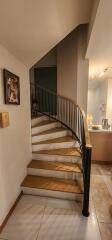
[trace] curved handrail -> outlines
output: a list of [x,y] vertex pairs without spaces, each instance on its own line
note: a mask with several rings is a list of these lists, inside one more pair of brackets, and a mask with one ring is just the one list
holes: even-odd
[[70,130],[77,141],[79,142],[82,155],[82,165],[84,193],[83,205],[83,209],[82,212],[84,216],[89,216],[89,196],[90,182],[91,160],[91,152],[92,148],[89,135],[86,118],[84,111],[82,110],[78,104],[71,100],[63,96],[58,95],[55,93],[45,88],[44,88],[37,84],[32,84],[31,82],[31,107],[32,113],[36,113],[37,116],[39,111],[40,112],[56,120],[61,123],[65,126]]
[[89,132],[88,129],[86,117],[85,113],[79,105],[74,101],[70,99],[69,98],[59,94],[57,94],[54,92],[41,86],[38,84],[31,83],[33,84],[30,84],[34,86],[36,85],[36,87],[41,89],[46,92],[46,91],[51,94],[57,97],[63,98],[64,99],[72,103],[80,110],[83,120],[84,128],[85,142],[85,146],[89,148],[92,148],[90,140]]

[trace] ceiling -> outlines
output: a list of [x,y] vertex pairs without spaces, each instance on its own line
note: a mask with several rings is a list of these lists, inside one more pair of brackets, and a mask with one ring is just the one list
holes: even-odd
[[9,0],[11,1],[4,0],[0,0],[0,43],[4,46],[26,65],[30,67],[36,63],[40,59],[51,49],[75,28],[80,24],[89,22],[91,5],[92,0]]
[[96,17],[93,26],[90,38],[87,52],[86,57],[90,59],[90,79],[105,79],[111,77],[112,77],[112,0],[100,0],[96,15]]

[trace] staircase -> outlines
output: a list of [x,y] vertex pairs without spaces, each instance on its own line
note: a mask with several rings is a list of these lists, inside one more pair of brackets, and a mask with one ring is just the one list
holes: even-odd
[[[57,103],[57,113],[54,113],[53,108],[53,103],[51,106],[48,101],[49,111],[47,110],[49,112],[43,112],[39,107],[39,101],[37,105],[36,104],[37,110],[33,109],[32,130],[32,161],[28,164],[27,169],[28,174],[24,180],[21,186],[23,193],[28,194],[46,196],[54,197],[64,199],[75,200],[79,198],[83,200],[83,208],[82,212],[84,216],[89,216],[89,191],[90,177],[91,155],[91,146],[89,145],[85,147],[83,145],[86,137],[89,141],[89,136],[83,132],[85,126],[82,117],[82,112],[80,108],[74,109],[73,113],[71,106],[70,101],[68,106],[58,102]],[[45,96],[42,92],[42,96],[44,96],[43,104],[48,102],[44,100],[51,99],[47,96],[52,93],[46,90],[42,89],[42,91],[46,91]],[[77,129],[75,129],[76,133],[72,132],[72,128],[77,121]],[[65,106],[66,112],[63,107],[64,116],[62,112],[62,106]],[[42,88],[39,85],[38,90]],[[59,99],[55,97],[55,101]],[[74,115],[74,119],[72,116]]]

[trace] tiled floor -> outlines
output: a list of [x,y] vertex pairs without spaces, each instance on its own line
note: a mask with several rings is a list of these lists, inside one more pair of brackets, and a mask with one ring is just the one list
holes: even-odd
[[86,218],[81,215],[81,201],[76,201],[78,202],[63,200],[31,196],[24,195],[19,202],[17,206],[0,236],[0,239],[7,240],[112,240],[112,166],[101,166],[94,164],[92,167],[91,190],[90,210],[91,214],[89,218]]

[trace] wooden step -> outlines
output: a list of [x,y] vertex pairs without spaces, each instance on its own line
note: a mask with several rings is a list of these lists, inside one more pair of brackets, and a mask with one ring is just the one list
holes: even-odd
[[57,121],[50,120],[47,120],[43,121],[39,123],[32,127],[33,128],[37,127],[41,127],[47,125],[51,123],[55,123]]
[[45,116],[40,113],[39,112],[37,116],[34,116],[30,119],[32,120],[37,119],[42,116]]
[[73,180],[69,180],[56,178],[50,177],[42,177],[38,176],[28,175],[24,180],[22,184],[21,183],[22,188],[44,189],[46,190],[57,191],[71,193],[75,193],[79,194],[83,193],[81,186],[79,185],[77,181]]
[[46,144],[58,143],[67,142],[73,142],[73,140],[75,144],[75,140],[70,136],[63,136],[65,137],[61,137],[53,139],[42,141],[34,143],[31,144],[33,145]]
[[72,147],[74,148],[64,148],[49,150],[43,150],[37,151],[33,151],[33,153],[38,154],[42,154],[53,155],[68,156],[81,157],[81,152],[79,148]]
[[55,128],[55,127],[59,126],[59,123],[57,121],[53,121],[45,120],[35,125],[35,127],[32,127],[32,135],[36,134],[40,134],[38,133],[45,131],[49,129]]
[[50,129],[40,133],[34,134],[31,136],[37,136],[49,134],[59,132],[66,131],[68,130],[60,127],[56,127],[51,129]]
[[41,115],[39,115],[31,120],[31,124],[32,128],[37,126],[37,124],[39,124],[41,122],[48,120],[48,117]]
[[82,171],[80,165],[81,164],[75,163],[70,163],[64,162],[66,163],[61,162],[53,161],[55,162],[49,161],[39,160],[35,161],[37,160],[33,160],[29,163],[28,168],[39,169],[47,170],[60,171],[68,172],[77,173],[81,173]]

